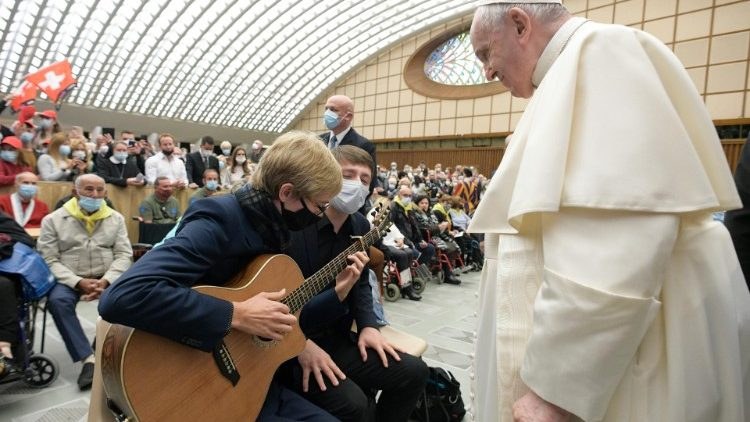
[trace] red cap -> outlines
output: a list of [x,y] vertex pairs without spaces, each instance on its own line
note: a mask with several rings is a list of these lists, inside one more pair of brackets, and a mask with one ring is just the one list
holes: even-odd
[[57,120],[57,113],[53,110],[45,110],[45,111],[38,113],[36,114],[50,119]]
[[14,136],[6,136],[8,137],[4,137],[0,143],[0,145],[4,144],[8,144],[16,149],[20,149],[22,148],[22,144],[19,138],[18,138]]
[[29,105],[27,106],[22,106],[19,112],[18,117],[18,121],[23,122],[27,122],[32,119],[36,113],[36,110],[34,106]]

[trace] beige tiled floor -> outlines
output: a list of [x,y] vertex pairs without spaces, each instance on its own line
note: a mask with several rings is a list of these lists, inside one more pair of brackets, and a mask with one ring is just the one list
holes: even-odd
[[[459,286],[429,283],[421,301],[417,302],[404,299],[385,303],[386,317],[394,327],[426,339],[429,345],[423,357],[428,365],[444,367],[452,372],[460,382],[465,402],[469,402],[469,371],[473,332],[476,322],[474,314],[477,302],[476,295],[480,273],[473,272],[462,275],[463,284]],[[79,392],[76,381],[81,365],[72,363],[52,321],[48,317],[45,353],[59,362],[61,372],[58,379],[49,387],[37,390],[26,387],[22,382],[0,386],[0,421],[21,422],[40,422],[83,421],[87,420],[89,392]],[[92,340],[97,316],[95,303],[80,303],[78,310],[83,327]]]

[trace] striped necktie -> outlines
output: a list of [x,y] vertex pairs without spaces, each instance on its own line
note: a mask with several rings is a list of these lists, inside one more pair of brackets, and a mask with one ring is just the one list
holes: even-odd
[[337,145],[337,140],[336,136],[332,134],[329,140],[329,149],[334,149]]

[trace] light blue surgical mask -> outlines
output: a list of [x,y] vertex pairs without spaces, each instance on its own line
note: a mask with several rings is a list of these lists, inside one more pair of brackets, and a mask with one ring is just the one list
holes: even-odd
[[103,200],[102,198],[94,198],[83,196],[79,194],[78,203],[81,208],[87,212],[92,213],[98,211],[102,204]]
[[59,148],[59,152],[62,156],[66,157],[70,154],[71,150],[70,146],[68,145],[61,145]]
[[341,192],[330,201],[330,205],[342,212],[348,214],[353,214],[364,205],[366,199],[369,192],[367,187],[362,184],[359,179],[355,180],[349,179],[344,179]]
[[28,184],[21,184],[18,189],[18,192],[20,196],[26,199],[30,199],[34,197],[36,195],[38,188],[36,185]]
[[121,163],[125,163],[126,162],[128,157],[128,153],[126,152],[115,152],[113,155],[115,159]]
[[41,118],[38,124],[42,129],[47,129],[52,128],[52,127],[54,124],[53,120],[45,118]]
[[324,123],[326,127],[330,130],[332,130],[338,126],[341,120],[338,114],[328,108],[324,113]]
[[226,156],[229,156],[231,153],[231,149],[222,149],[222,154]]
[[224,169],[226,165],[224,161],[219,161],[219,166],[220,170],[223,170]]
[[31,142],[34,138],[34,134],[30,132],[25,132],[20,135],[20,140],[21,140],[23,144],[27,144]]
[[210,180],[205,183],[206,190],[207,189],[211,191],[215,191],[218,187],[218,182],[214,180]]
[[18,155],[17,151],[11,150],[4,150],[0,151],[0,158],[5,161],[11,163],[16,163],[16,160]]

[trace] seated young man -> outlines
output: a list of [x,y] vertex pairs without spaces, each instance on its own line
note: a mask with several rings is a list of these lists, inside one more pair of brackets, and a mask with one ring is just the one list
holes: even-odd
[[[300,325],[308,338],[306,350],[285,366],[285,383],[341,420],[354,422],[373,420],[388,422],[407,421],[425,384],[428,373],[427,367],[421,359],[399,351],[381,335],[373,308],[372,291],[368,281],[369,273],[364,271],[355,286],[346,286],[338,281],[316,296],[301,312]],[[320,222],[292,235],[292,247],[290,253],[308,278],[354,243],[352,236],[362,236],[370,230],[370,224],[357,210],[363,205],[370,185],[374,163],[367,151],[346,144],[331,151],[340,164],[344,179],[342,191],[331,202]],[[314,324],[312,319],[320,308],[329,314],[333,322],[325,324]],[[368,393],[381,390],[374,416],[370,412]],[[357,334],[351,332],[352,320],[357,322]]]
[[[268,150],[251,182],[232,194],[195,202],[180,221],[175,236],[143,256],[103,296],[99,306],[100,313],[105,320],[143,330],[207,352],[214,350],[232,329],[269,339],[279,340],[293,329],[296,319],[286,304],[280,302],[288,292],[284,290],[260,293],[248,299],[233,302],[202,294],[190,288],[198,284],[222,285],[231,280],[259,255],[282,252],[290,243],[290,230],[299,230],[318,221],[324,207],[341,189],[340,167],[324,144],[312,133],[295,131],[280,136]],[[303,420],[316,421],[333,421],[333,416],[273,381],[257,420],[264,421]],[[350,284],[358,279],[367,259],[364,253],[349,255],[350,263],[339,276],[339,281]]]

